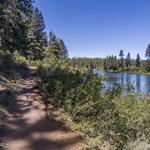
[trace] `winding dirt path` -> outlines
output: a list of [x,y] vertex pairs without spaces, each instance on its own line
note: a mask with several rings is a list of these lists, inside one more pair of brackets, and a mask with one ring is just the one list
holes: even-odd
[[[35,78],[36,69],[32,67],[30,67],[28,72],[27,70],[27,76],[19,86],[19,92],[17,97],[16,98],[16,103],[13,107],[9,115],[7,125],[7,129],[5,139],[6,146],[5,146],[4,150],[80,150],[80,143],[81,139],[79,135],[70,131],[70,129],[66,128],[64,123],[59,121],[56,116],[50,116],[48,119],[46,116],[45,106],[39,93],[39,92]],[[53,106],[49,105],[51,106],[48,107],[54,110]]]

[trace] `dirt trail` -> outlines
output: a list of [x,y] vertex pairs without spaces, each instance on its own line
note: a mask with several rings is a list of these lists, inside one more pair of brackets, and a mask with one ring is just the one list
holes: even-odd
[[[19,86],[19,93],[17,97],[16,98],[16,104],[14,105],[8,118],[6,136],[5,142],[5,146],[4,150],[81,150],[79,142],[80,144],[81,139],[79,135],[70,131],[65,125],[64,123],[57,120],[55,116],[50,116],[49,119],[46,116],[45,106],[42,101],[42,98],[39,93],[35,79],[35,75],[36,69],[32,67],[30,67],[28,72],[27,70],[27,76]],[[50,107],[54,109],[51,105]]]

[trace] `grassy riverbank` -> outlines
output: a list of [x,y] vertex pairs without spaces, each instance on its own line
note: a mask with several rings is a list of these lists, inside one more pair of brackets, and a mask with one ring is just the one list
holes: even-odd
[[119,88],[116,88],[112,91],[107,92],[103,90],[102,82],[102,78],[96,75],[91,72],[88,73],[84,72],[78,68],[74,68],[68,64],[67,60],[52,57],[46,61],[42,61],[38,69],[40,80],[39,86],[42,92],[47,98],[47,100],[53,103],[56,108],[61,108],[68,113],[77,126],[75,128],[84,134],[87,140],[85,141],[89,141],[89,139],[94,139],[92,143],[86,142],[86,150],[92,149],[93,150],[102,149],[103,143],[109,143],[110,147],[114,150],[127,149],[127,145],[132,145],[136,140],[141,139],[144,134],[146,139],[150,137],[149,133],[150,129],[149,125],[150,123],[149,111],[150,109],[150,98],[148,97],[143,98],[142,96],[130,93],[124,97],[121,93],[123,89]]
[[124,71],[130,74],[132,74],[143,75],[150,76],[150,72],[137,71],[132,71],[134,72],[128,71]]
[[132,71],[122,70],[124,71],[120,70],[114,70],[116,71],[110,70],[107,71],[103,70],[99,70],[102,71],[110,73],[118,73],[122,72],[132,74],[143,75],[150,76],[150,72],[138,71]]

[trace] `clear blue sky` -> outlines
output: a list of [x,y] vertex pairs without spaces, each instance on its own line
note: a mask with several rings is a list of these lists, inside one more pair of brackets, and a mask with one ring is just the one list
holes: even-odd
[[150,41],[150,0],[35,0],[35,4],[42,12],[44,16],[46,25],[46,30],[48,33],[51,29],[56,33],[56,35],[64,40],[69,50],[69,55],[72,57],[86,56],[87,57],[104,57],[108,55],[118,55],[120,49],[124,49],[125,55],[129,52],[131,53],[131,56],[135,58],[137,53],[140,53],[140,55],[143,59],[145,56],[145,50],[147,46]]

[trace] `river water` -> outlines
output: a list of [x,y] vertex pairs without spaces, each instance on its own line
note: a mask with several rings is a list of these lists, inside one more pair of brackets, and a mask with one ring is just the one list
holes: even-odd
[[105,80],[104,82],[104,86],[108,89],[112,89],[115,85],[115,83],[116,83],[120,85],[124,85],[131,84],[133,88],[133,89],[135,92],[146,93],[150,93],[150,76],[144,75],[135,74],[131,74],[123,72],[116,72],[112,73],[106,72],[108,73],[101,71],[95,71],[96,74],[105,76],[109,77],[109,80]]

